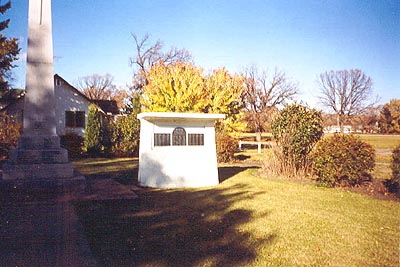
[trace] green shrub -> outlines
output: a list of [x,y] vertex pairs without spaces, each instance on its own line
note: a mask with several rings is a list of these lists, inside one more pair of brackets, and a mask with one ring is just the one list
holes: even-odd
[[72,158],[78,158],[82,156],[83,150],[84,138],[81,136],[75,133],[71,132],[66,132],[66,133],[60,136],[60,142],[62,147],[68,150],[69,157]]
[[96,105],[92,104],[89,107],[87,126],[85,130],[84,141],[84,148],[88,155],[93,156],[97,156],[101,153],[102,149],[102,143],[101,122],[100,113],[97,108]]
[[18,142],[18,138],[22,130],[22,124],[17,122],[19,121],[18,120],[6,114],[2,113],[0,113],[0,160],[4,160],[4,159],[8,158],[11,149],[17,146]]
[[321,185],[329,187],[338,186],[353,186],[372,179],[369,172],[374,169],[375,161],[375,151],[371,145],[362,141],[357,137],[353,135],[336,134],[331,137],[326,138],[318,142],[316,147],[312,155],[314,162],[313,169],[317,180]]
[[103,156],[104,156],[108,157],[113,155],[114,136],[115,136],[116,127],[114,119],[111,117],[103,117],[102,119],[101,132],[101,140],[102,150]]
[[139,141],[140,125],[139,121],[136,117],[136,114],[128,114],[130,115],[118,117],[114,127],[113,138],[112,143],[113,141],[113,146],[112,151],[114,155],[119,156],[133,156],[137,155],[139,145]]
[[296,103],[285,106],[283,110],[279,111],[272,120],[271,125],[271,129],[273,136],[277,142],[284,160],[280,163],[284,165],[280,169],[291,170],[288,175],[296,175],[299,170],[307,170],[310,164],[309,155],[317,141],[320,140],[323,133],[322,118],[321,112]]
[[237,149],[237,143],[236,139],[227,134],[226,133],[217,131],[216,134],[216,146],[217,158],[218,162],[230,162],[234,160],[235,159],[235,155],[234,155]]
[[392,172],[392,177],[384,182],[385,185],[391,193],[399,193],[399,197],[400,195],[400,145],[398,145],[392,152],[391,168]]

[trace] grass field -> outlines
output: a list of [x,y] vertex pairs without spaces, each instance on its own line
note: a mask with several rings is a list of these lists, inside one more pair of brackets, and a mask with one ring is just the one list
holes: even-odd
[[400,135],[383,135],[361,134],[359,135],[358,135],[361,139],[372,145],[375,149],[388,150],[392,150],[398,145],[400,145]]
[[[400,201],[385,201],[340,189],[328,189],[317,187],[312,184],[277,180],[259,176],[259,169],[231,165],[218,168],[223,182],[219,186],[197,189],[165,190],[157,189],[141,189],[137,191],[139,201],[80,202],[75,205],[86,232],[91,247],[101,266],[399,266],[400,224]],[[73,162],[75,166],[91,179],[111,177],[125,184],[135,183],[137,159],[120,159],[114,160],[92,159]]]
[[[372,174],[375,179],[383,180],[387,179],[391,177],[391,173],[390,164],[392,157],[391,152],[396,146],[400,144],[400,135],[387,135],[365,134],[357,134],[360,138],[362,140],[372,145],[376,149],[375,168]],[[263,154],[258,154],[256,149],[254,145],[252,149],[245,149],[245,151],[237,154],[242,157],[250,157],[250,160],[261,162],[268,159],[268,149],[263,149]],[[241,139],[251,140],[255,140],[255,133],[246,133],[241,135]],[[262,137],[269,137],[272,135],[269,133],[264,133]],[[326,134],[325,137],[331,136],[333,134]]]

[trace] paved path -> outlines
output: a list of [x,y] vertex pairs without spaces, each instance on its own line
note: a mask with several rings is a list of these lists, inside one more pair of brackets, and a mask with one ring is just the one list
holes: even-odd
[[72,201],[92,201],[108,199],[132,199],[137,197],[134,192],[111,180],[103,180],[91,182],[89,190],[78,190],[82,193],[58,193],[53,190],[44,190],[28,191],[8,186],[0,186],[0,267],[26,266],[33,267],[38,266],[42,267],[51,266],[71,266],[75,267],[84,266],[98,266],[87,242],[82,226],[74,210]]

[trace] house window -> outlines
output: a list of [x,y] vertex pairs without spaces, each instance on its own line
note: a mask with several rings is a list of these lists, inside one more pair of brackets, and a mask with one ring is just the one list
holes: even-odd
[[58,79],[56,79],[56,86],[61,86],[61,81]]
[[155,133],[154,136],[154,146],[170,146],[171,142],[171,135],[167,133]]
[[185,146],[186,144],[186,132],[184,128],[178,127],[176,128],[175,128],[172,134],[172,144],[175,146]]
[[188,134],[188,145],[191,146],[203,146],[204,144],[204,134]]
[[65,123],[66,127],[75,128],[85,128],[85,112],[83,111],[66,111],[65,114]]

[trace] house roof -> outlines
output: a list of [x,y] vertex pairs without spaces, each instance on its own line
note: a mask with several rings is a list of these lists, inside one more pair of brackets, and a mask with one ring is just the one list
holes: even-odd
[[[115,115],[120,114],[117,104],[115,100],[92,100],[90,99],[80,91],[70,84],[58,74],[54,74],[54,79],[55,83],[58,81],[76,94],[82,97],[88,101],[88,102],[93,103],[99,107],[105,114],[110,114]],[[0,111],[3,111],[7,109],[9,105],[23,99],[25,95],[25,90],[19,89],[11,89],[4,95],[0,99]]]
[[99,107],[105,114],[109,114],[116,115],[120,114],[119,107],[118,109],[117,102],[114,100],[93,100],[89,98],[80,91],[70,84],[60,76],[57,74],[55,74],[54,77],[59,80],[64,84],[68,86],[71,90],[80,95],[90,102],[93,103]]
[[117,115],[121,113],[120,112],[116,101],[114,100],[92,100],[92,102],[98,106],[107,114]]
[[66,85],[74,92],[78,94],[90,102],[92,102],[92,100],[90,99],[80,91],[70,84],[64,79],[60,76],[57,74],[54,75],[54,79],[55,81],[58,80],[62,82],[62,83]]
[[141,113],[137,115],[137,119],[142,119],[150,121],[163,121],[168,122],[187,121],[185,122],[192,121],[209,121],[221,119],[225,119],[225,114],[220,114],[198,113],[188,113],[166,112],[144,112],[146,113]]

